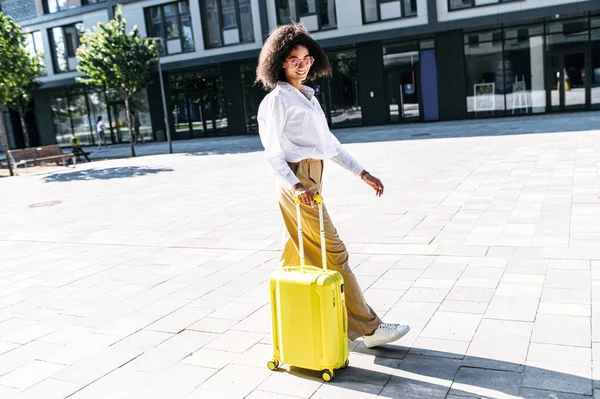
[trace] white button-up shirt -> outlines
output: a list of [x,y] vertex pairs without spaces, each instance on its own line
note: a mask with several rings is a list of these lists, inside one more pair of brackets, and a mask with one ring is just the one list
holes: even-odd
[[290,188],[300,182],[286,162],[298,162],[304,159],[329,159],[358,175],[365,169],[344,149],[339,141],[331,132],[328,126],[326,118],[312,88],[302,85],[300,91],[287,82],[279,82],[277,87],[264,98],[259,107],[257,117],[260,138],[265,150],[265,159],[279,178]]

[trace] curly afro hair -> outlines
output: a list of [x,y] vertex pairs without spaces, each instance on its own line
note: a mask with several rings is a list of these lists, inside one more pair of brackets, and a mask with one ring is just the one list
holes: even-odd
[[282,25],[273,30],[270,34],[260,52],[256,74],[256,78],[255,83],[261,83],[267,89],[274,89],[277,85],[278,81],[285,81],[285,72],[283,65],[290,52],[299,46],[303,46],[307,48],[310,54],[315,60],[307,76],[307,81],[315,80],[319,78],[331,75],[331,69],[328,58],[325,53],[317,43],[310,37],[308,32],[304,26],[300,23],[290,23],[292,24]]

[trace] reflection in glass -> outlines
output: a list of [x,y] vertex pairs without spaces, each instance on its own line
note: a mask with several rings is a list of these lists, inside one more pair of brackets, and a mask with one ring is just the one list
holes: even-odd
[[64,72],[68,71],[68,64],[66,54],[66,46],[63,34],[63,30],[59,27],[60,28],[52,28],[52,35],[54,46],[55,64],[55,68],[60,71]]
[[242,40],[242,42],[254,42],[254,32],[252,16],[250,0],[239,0],[240,16]]
[[69,114],[68,100],[66,96],[57,96],[51,98],[50,106],[51,108],[54,125],[56,140],[59,145],[67,145],[72,136],[72,131]]
[[299,0],[299,15],[301,16],[309,14],[313,14],[316,13],[316,3],[315,5],[316,0]]
[[205,30],[208,37],[208,43],[209,47],[216,47],[222,45],[221,34],[221,28],[219,24],[219,13],[218,0],[203,0],[205,13],[204,14],[204,22],[206,26]]
[[83,145],[89,145],[93,144],[91,136],[90,122],[88,116],[86,97],[84,94],[78,94],[69,96],[69,105],[71,122],[73,127],[73,134],[78,137]]
[[404,3],[404,16],[416,16],[417,14],[417,1],[415,0],[402,0]]
[[354,51],[340,52],[331,57],[332,75],[330,79],[329,86],[331,101],[331,122],[333,127],[355,126],[362,124],[362,114],[359,100],[358,83],[358,74],[356,52]]
[[225,112],[225,105],[222,78],[218,68],[209,68],[200,72],[195,73],[177,74],[170,75],[169,80],[171,91],[171,99],[173,106],[175,139],[221,135],[227,134],[227,118]]
[[455,10],[473,7],[474,5],[474,0],[450,0],[449,5],[449,10]]
[[241,65],[241,72],[242,88],[244,100],[244,105],[247,133],[258,133],[258,126],[256,118],[259,105],[266,93],[260,85],[255,85],[254,82],[256,71],[256,63],[252,63],[248,64]]
[[320,23],[323,28],[328,27],[335,27],[337,24],[336,19],[335,0],[321,0],[320,9]]
[[236,9],[236,0],[221,0],[223,29],[233,29],[237,28]]
[[585,76],[585,54],[582,52],[564,54],[563,59],[564,89],[565,103],[565,107],[570,108],[584,108],[586,101]]
[[[506,81],[511,85],[512,79],[511,65],[510,61],[504,62],[502,55],[502,34],[495,32],[489,32],[482,34],[473,34],[468,37],[469,43],[465,47],[465,51],[467,90],[467,110],[470,116],[504,115],[505,101],[504,97]],[[505,80],[505,69],[509,71],[509,77]],[[493,40],[486,42],[482,41],[489,38]]]
[[[591,101],[592,107],[596,109],[600,109],[600,29],[596,29],[591,31],[592,44],[591,63],[592,69],[590,78],[591,84]],[[598,19],[598,26],[600,26],[600,16]]]
[[510,39],[506,39],[504,44],[505,48],[506,100],[507,110],[512,114],[541,113],[545,112],[546,104],[546,98],[544,72],[543,36],[538,36],[528,37],[523,35],[519,38]]
[[420,90],[419,71],[420,59],[417,42],[404,42],[406,43],[391,44],[384,47],[383,63],[386,72],[387,92],[387,96],[389,108],[390,122],[394,123],[409,120],[419,120],[421,116],[420,103]]

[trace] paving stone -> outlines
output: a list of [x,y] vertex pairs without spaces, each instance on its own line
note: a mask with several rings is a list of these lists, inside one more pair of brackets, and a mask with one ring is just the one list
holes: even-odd
[[489,370],[467,367],[461,367],[458,372],[453,382],[449,393],[453,395],[457,395],[474,397],[499,398],[511,398],[517,396],[520,386],[521,374],[509,371]]
[[204,347],[207,349],[243,353],[249,349],[262,339],[263,334],[241,331],[229,330],[219,336],[207,345]]
[[219,371],[198,387],[205,390],[231,394],[247,396],[249,394],[271,375],[272,372],[265,367],[261,369],[253,367],[230,364]]
[[465,341],[469,342],[473,337],[481,319],[480,315],[457,313],[438,311],[432,318],[421,334],[421,337],[428,338],[448,339],[458,341]]
[[36,384],[62,370],[65,366],[41,361],[33,361],[6,374],[0,377],[0,385],[15,388],[22,390],[26,389]]
[[588,399],[591,397],[587,396],[574,394],[564,393],[553,391],[537,389],[522,387],[519,391],[518,398],[529,399]]
[[479,314],[482,315],[484,314],[488,306],[488,302],[482,302],[460,301],[455,301],[446,299],[440,306],[439,309],[441,311],[461,313]]
[[469,344],[468,342],[460,341],[455,341],[447,339],[417,338],[412,345],[408,353],[415,354],[424,355],[462,359],[467,351]]
[[564,345],[587,347],[591,347],[591,325],[589,317],[584,317],[557,315],[538,314],[534,326],[533,334],[531,338],[533,342]]
[[559,364],[560,363],[538,362],[529,362],[525,368],[522,385],[529,388],[534,388],[557,392],[572,393],[586,395],[592,395],[591,368],[583,366]]
[[519,321],[534,321],[539,301],[539,298],[515,297],[494,296],[484,316],[484,318]]
[[482,331],[478,330],[473,339],[466,354],[463,365],[473,367],[479,368],[521,372],[527,356],[529,345],[529,336],[524,336],[510,335],[490,332],[485,329]]
[[445,398],[460,366],[460,360],[455,359],[441,358],[430,356],[408,355],[402,362],[380,394],[380,396],[391,398],[407,398],[411,399],[426,398]]

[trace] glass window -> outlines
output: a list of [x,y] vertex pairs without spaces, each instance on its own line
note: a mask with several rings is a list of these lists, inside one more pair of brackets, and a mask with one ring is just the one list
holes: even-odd
[[449,0],[449,10],[456,10],[473,7],[475,4],[474,5],[474,0]]
[[417,16],[417,0],[362,0],[363,12],[363,20],[365,23],[396,19],[406,17]]
[[304,23],[310,31],[317,31],[317,30],[334,28],[337,26],[337,22],[335,4],[335,0],[275,0],[277,11],[277,16],[279,24],[286,24],[295,21],[300,21]]
[[329,54],[329,58],[331,62],[332,74],[328,87],[330,97],[331,123],[333,127],[344,127],[361,125],[362,121],[362,113],[359,98],[359,82],[357,61],[355,49],[347,51],[341,51],[334,54]]
[[236,5],[234,0],[222,0],[221,4],[222,6],[223,25],[223,29],[233,29],[237,28]]
[[216,47],[254,41],[254,33],[252,17],[252,12],[250,0],[201,0],[203,16],[203,27],[205,36],[207,39],[205,43],[207,48]]
[[55,13],[61,11],[67,10],[67,0],[45,0],[44,4],[45,12],[48,13]]
[[591,100],[592,108],[596,109],[600,109],[600,29],[595,29],[591,31],[592,49],[592,56],[591,65],[592,69],[591,82]]
[[504,51],[506,82],[506,99],[507,113],[511,114],[538,113],[546,112],[546,97],[544,73],[544,53],[543,36],[537,36],[525,37],[524,35],[519,38],[505,39]]
[[37,58],[39,62],[40,66],[40,74],[42,75],[46,74],[46,68],[44,56],[44,49],[42,36],[40,31],[36,31],[31,33],[26,34],[26,43],[27,49],[30,55]]
[[469,116],[482,116],[503,115],[505,108],[504,94],[505,90],[505,63],[503,59],[501,32],[493,31],[469,35],[469,44],[465,45],[466,76],[467,86],[467,108]]
[[57,95],[52,97],[50,103],[54,125],[56,141],[60,145],[68,145],[69,141],[72,136],[72,129],[70,121],[68,102],[66,95],[63,93],[57,93]]
[[219,68],[208,68],[200,72],[180,74],[170,74],[169,81],[174,118],[174,138],[181,139],[221,135],[226,135],[228,125],[225,110],[224,90]]
[[256,63],[249,63],[241,66],[241,72],[242,88],[244,100],[244,107],[246,122],[246,128],[248,133],[258,133],[258,124],[256,119],[259,105],[267,93],[258,85],[253,84],[256,74]]
[[316,0],[299,0],[299,15],[301,16],[308,15],[316,13]]
[[149,36],[161,38],[161,44],[160,48],[161,54],[165,55],[193,51],[195,50],[191,18],[189,8],[189,2],[186,0],[178,2],[166,4],[145,9],[146,20]]
[[78,23],[74,24],[50,29],[50,40],[53,47],[53,61],[55,72],[56,73],[75,71],[77,66],[76,51],[80,43],[80,39],[83,33],[83,23]]

